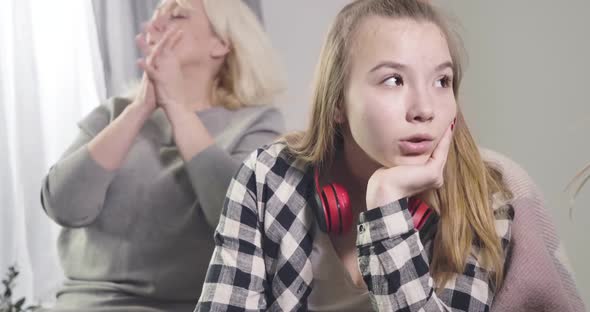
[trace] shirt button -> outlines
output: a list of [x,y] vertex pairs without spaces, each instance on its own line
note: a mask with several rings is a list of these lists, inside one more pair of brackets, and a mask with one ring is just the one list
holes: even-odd
[[297,290],[297,292],[299,295],[302,291],[304,287],[303,283],[301,284],[300,285]]

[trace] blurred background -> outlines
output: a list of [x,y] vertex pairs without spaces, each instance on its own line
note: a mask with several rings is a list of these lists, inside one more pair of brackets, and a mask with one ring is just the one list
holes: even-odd
[[[45,215],[39,203],[39,194],[42,178],[77,133],[76,122],[106,98],[121,93],[140,74],[134,63],[138,53],[133,39],[141,24],[149,18],[159,0],[0,0],[0,152],[0,275],[16,262],[22,272],[16,292],[38,301],[50,301],[62,279],[56,252],[57,227]],[[569,217],[570,202],[563,190],[570,180],[590,159],[590,0],[553,1],[549,0],[493,1],[432,0],[452,16],[462,37],[470,60],[462,87],[461,102],[471,129],[480,145],[507,155],[525,168],[544,193],[550,213],[564,242],[582,297],[590,303],[590,246],[588,242],[590,225],[590,185],[583,189],[574,206],[573,218]],[[285,114],[289,130],[304,129],[307,124],[311,81],[323,38],[332,19],[349,0],[255,0],[247,1],[262,20],[275,46],[281,54],[288,78],[288,90],[276,103]]]

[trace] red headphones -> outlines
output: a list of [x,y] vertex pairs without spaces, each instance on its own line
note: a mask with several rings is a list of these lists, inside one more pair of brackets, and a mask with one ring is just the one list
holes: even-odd
[[[328,184],[323,186],[319,185],[319,171],[316,167],[314,170],[314,198],[316,206],[314,210],[321,230],[327,233],[340,235],[348,232],[352,229],[353,215],[350,205],[350,201],[348,193],[342,185],[335,183]],[[426,227],[429,228],[438,221],[438,217],[426,203],[419,199],[413,197],[408,200],[408,208],[412,216],[415,229],[420,230]]]

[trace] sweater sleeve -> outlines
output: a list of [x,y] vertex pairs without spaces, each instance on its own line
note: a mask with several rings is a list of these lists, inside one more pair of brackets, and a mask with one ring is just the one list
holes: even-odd
[[110,172],[100,166],[91,156],[87,147],[89,141],[109,123],[109,111],[103,106],[99,106],[79,124],[80,132],[75,140],[65,152],[57,163],[50,168],[49,172],[42,182],[41,195],[41,203],[48,216],[61,226],[73,228],[86,226],[92,223],[101,212],[108,187],[116,172]]
[[511,202],[514,207],[515,215],[512,227],[513,231],[511,254],[507,260],[505,282],[495,298],[491,311],[523,311],[527,309],[533,310],[560,311],[586,311],[583,300],[580,295],[575,279],[567,258],[565,247],[559,236],[545,199],[538,186],[523,168],[517,163],[505,156],[492,150],[482,149],[482,154],[487,164],[499,171],[502,175],[503,181],[513,194]]
[[257,148],[272,142],[284,131],[284,121],[279,109],[270,107],[263,110],[238,137],[238,142],[232,151],[228,152],[216,145],[210,146],[187,162],[186,166],[191,182],[207,221],[213,228],[217,226],[227,190],[231,180],[238,170],[240,165],[245,158]]

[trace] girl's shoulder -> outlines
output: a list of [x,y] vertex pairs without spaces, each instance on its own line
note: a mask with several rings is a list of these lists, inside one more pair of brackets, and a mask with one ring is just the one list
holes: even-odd
[[259,180],[262,178],[276,180],[288,180],[292,183],[301,178],[308,170],[308,165],[293,155],[284,141],[279,140],[275,142],[261,147],[254,151],[247,159],[244,164],[256,172],[255,174]]

